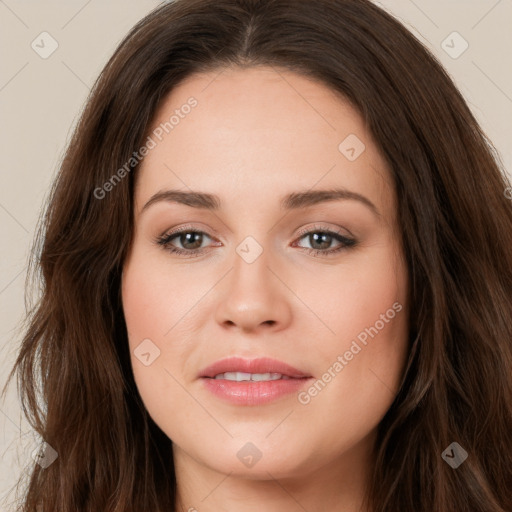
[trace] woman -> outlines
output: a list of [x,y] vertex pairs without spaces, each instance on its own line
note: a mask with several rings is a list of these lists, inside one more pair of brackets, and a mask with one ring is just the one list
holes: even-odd
[[[22,511],[307,510],[379,511],[511,511],[512,477],[512,206],[505,193],[510,185],[493,150],[452,81],[425,48],[393,18],[367,0],[180,0],[162,5],[133,28],[101,73],[68,149],[40,233],[43,295],[33,312],[16,365],[23,403],[45,445],[34,467]],[[46,411],[38,410],[38,377]]]

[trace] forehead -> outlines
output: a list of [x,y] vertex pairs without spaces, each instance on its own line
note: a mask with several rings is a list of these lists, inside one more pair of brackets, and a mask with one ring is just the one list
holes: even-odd
[[167,188],[193,189],[216,193],[223,197],[238,198],[247,205],[258,198],[269,197],[269,191],[276,191],[276,198],[289,191],[342,186],[389,202],[392,193],[386,164],[358,112],[338,94],[323,84],[287,70],[267,67],[225,69],[191,76],[174,88],[161,104],[148,132],[156,144],[145,157],[138,171],[136,201],[138,210],[142,207],[142,201],[159,190]]

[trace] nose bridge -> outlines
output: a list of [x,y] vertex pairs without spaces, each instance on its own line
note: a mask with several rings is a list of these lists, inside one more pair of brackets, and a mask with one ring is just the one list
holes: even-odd
[[266,246],[270,242],[258,242],[255,237],[247,236],[238,245],[235,249],[232,268],[224,294],[217,308],[217,319],[220,324],[234,324],[245,330],[255,329],[259,324],[282,325],[289,321],[290,309],[285,288],[276,277],[271,269],[275,259],[270,248]]
[[271,265],[272,257],[268,242],[259,242],[252,236],[247,236],[235,249],[236,254],[233,259],[233,272],[231,285],[232,291],[240,296],[245,296],[247,301],[251,296],[255,300],[262,302],[264,301],[268,302],[272,296],[278,293],[272,280],[272,272],[268,269]]

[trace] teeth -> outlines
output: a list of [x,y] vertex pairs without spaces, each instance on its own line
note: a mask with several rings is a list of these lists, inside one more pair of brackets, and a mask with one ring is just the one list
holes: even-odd
[[225,372],[227,373],[215,375],[215,379],[222,379],[239,382],[244,381],[269,381],[283,379],[289,379],[290,377],[277,373],[265,373],[261,374],[255,373],[255,374],[240,372]]

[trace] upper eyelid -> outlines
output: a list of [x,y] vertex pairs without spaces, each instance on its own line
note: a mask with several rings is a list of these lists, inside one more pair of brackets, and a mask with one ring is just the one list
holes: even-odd
[[[297,235],[297,236],[301,237],[304,235],[314,232],[325,232],[339,234],[337,235],[348,237],[355,237],[349,230],[345,228],[320,226],[316,225],[309,227],[301,229]],[[344,235],[341,233],[341,229],[345,229],[348,233],[348,235]]]
[[[219,235],[212,235],[206,231],[202,229],[196,227],[190,226],[185,226],[174,230],[166,231],[160,237],[169,237],[183,233],[195,232],[196,233],[205,234],[211,238]],[[301,229],[295,236],[300,237],[313,232],[325,232],[337,234],[344,236],[337,228],[333,228],[322,226],[315,225],[310,227]],[[349,236],[353,236],[349,231]]]

